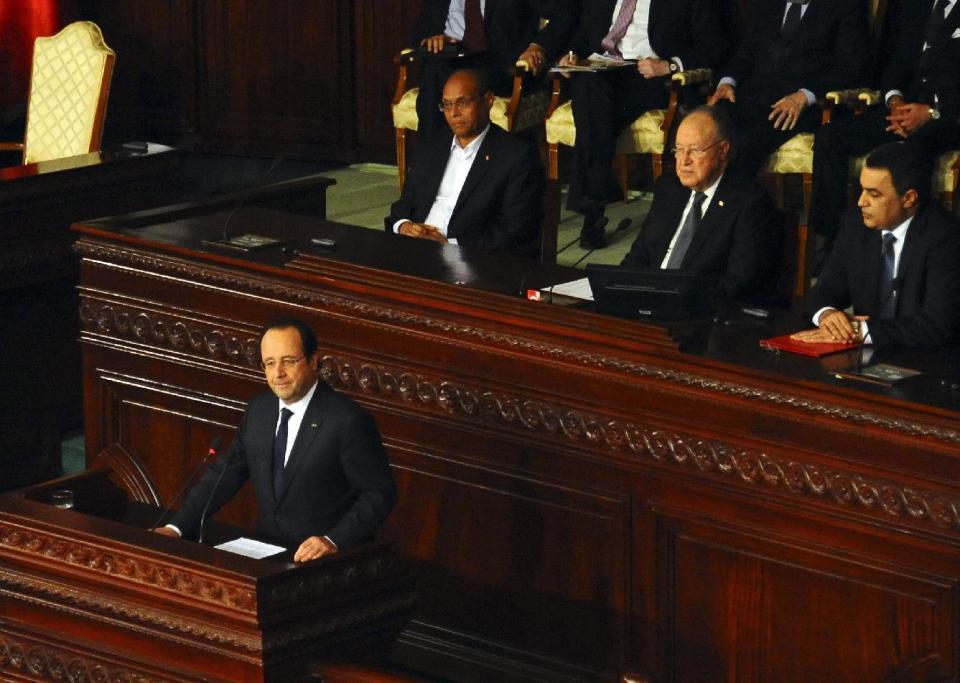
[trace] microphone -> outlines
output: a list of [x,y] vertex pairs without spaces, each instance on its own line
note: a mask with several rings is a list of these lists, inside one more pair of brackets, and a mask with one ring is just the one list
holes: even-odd
[[[597,220],[596,225],[597,229],[605,229],[605,228],[609,221],[609,218],[605,216],[602,216]],[[579,235],[559,249],[557,253],[558,255],[579,241],[580,237]]]
[[[902,284],[903,277],[895,277],[891,282],[891,288],[878,308],[881,312],[896,295]],[[862,372],[863,366],[863,360],[866,336],[864,333],[861,337],[858,347],[855,370],[858,373]]]
[[216,457],[222,446],[222,439],[216,436],[211,442],[207,452],[193,470],[185,483],[163,511],[154,524],[149,527],[151,529],[159,527],[164,518],[171,510],[176,503],[180,501],[192,485],[197,477],[198,473],[208,464],[211,459]]
[[[617,225],[617,226],[611,234],[614,235],[627,229],[628,229],[632,222],[631,218],[623,218]],[[575,267],[592,254],[596,249],[596,247],[591,249],[572,265]],[[606,227],[607,218],[603,217],[602,221],[597,224],[603,227]]]
[[[235,204],[228,215],[223,227],[221,242],[229,244],[229,227],[233,217],[240,208],[253,196],[253,192],[244,192],[240,198]],[[251,187],[255,187],[263,183],[284,160],[284,156],[276,156],[273,160],[268,168],[255,182]]]
[[198,541],[201,545],[203,542],[203,535],[206,518],[209,509],[224,474],[228,468],[228,464],[225,464],[221,470],[209,494],[202,512],[199,525]]

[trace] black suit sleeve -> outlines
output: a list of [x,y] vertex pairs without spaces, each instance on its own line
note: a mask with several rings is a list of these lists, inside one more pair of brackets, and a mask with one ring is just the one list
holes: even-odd
[[868,324],[871,340],[877,348],[903,347],[907,348],[942,347],[955,337],[960,326],[960,234],[955,228],[945,232],[925,250],[924,264],[911,264],[910,268],[920,266],[924,269],[920,307],[910,315],[899,315],[890,319],[871,318]]
[[678,57],[686,70],[701,68],[716,68],[727,55],[730,46],[728,36],[722,27],[717,0],[695,0],[690,4],[689,29],[681,33],[688,35],[689,39],[679,43],[670,51],[675,54],[660,54],[663,59]]
[[629,251],[621,262],[621,266],[633,269],[659,268],[660,264],[651,265],[651,255],[649,250],[649,246],[645,238],[649,233],[649,228],[653,212],[651,208],[645,217],[640,230]]
[[543,47],[548,59],[554,59],[565,49],[575,28],[579,11],[579,4],[573,0],[541,0],[533,3],[542,18],[548,19],[548,23],[538,32],[533,41]]
[[518,153],[512,161],[503,190],[502,196],[497,199],[499,206],[488,229],[466,234],[458,241],[465,245],[489,251],[514,249],[530,242],[538,233],[542,219],[542,206],[545,182],[545,176],[536,148],[523,140]]
[[844,217],[841,231],[835,241],[818,277],[815,285],[810,292],[804,310],[809,317],[826,307],[844,310],[852,304],[852,295],[849,284],[851,275],[848,271],[852,264],[857,263],[856,259],[863,258],[852,246],[857,233],[864,229],[849,211]]
[[[414,153],[408,176],[400,197],[391,206],[390,214],[383,220],[386,232],[393,232],[393,225],[403,218],[417,223],[425,220],[435,200],[435,194],[431,195],[428,189],[439,184],[431,182],[430,172],[437,174],[436,164],[445,164],[449,154],[443,157],[442,150],[437,154],[438,144],[435,139],[425,139],[420,141]],[[443,168],[440,168],[438,178],[442,178]],[[447,146],[451,138],[445,138]]]
[[384,451],[380,435],[371,415],[356,410],[342,428],[343,439],[340,450],[340,463],[347,482],[354,495],[352,503],[334,527],[325,533],[341,549],[358,545],[372,537],[396,503],[395,483]]
[[441,34],[444,32],[449,4],[448,0],[424,0],[419,17],[415,24],[411,38],[414,46],[419,45],[420,41],[428,37]]
[[718,292],[723,299],[743,299],[758,300],[772,291],[782,245],[782,218],[766,193],[759,191],[751,194],[738,214],[732,235],[726,268],[718,282]]
[[249,408],[242,421],[236,438],[227,453],[213,462],[196,485],[192,488],[179,511],[172,518],[169,523],[177,527],[184,538],[193,539],[197,537],[204,507],[210,499],[210,504],[206,518],[212,518],[217,511],[230,501],[249,478],[249,469],[243,437],[246,428]]

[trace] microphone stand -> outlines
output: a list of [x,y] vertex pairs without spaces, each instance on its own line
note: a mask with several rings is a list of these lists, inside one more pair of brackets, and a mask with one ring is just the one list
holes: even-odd
[[207,452],[198,464],[193,470],[185,483],[157,519],[155,523],[150,526],[151,529],[158,527],[166,516],[172,509],[175,504],[179,502],[192,485],[197,477],[198,473],[207,465],[212,457],[216,457],[222,446],[222,439],[216,436],[212,441],[210,446]]

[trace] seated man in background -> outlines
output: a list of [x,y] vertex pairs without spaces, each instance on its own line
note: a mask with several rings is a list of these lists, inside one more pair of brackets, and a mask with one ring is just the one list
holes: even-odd
[[252,482],[258,510],[257,532],[272,541],[296,548],[294,561],[311,560],[371,540],[396,502],[395,485],[376,425],[370,415],[351,400],[338,394],[319,378],[317,339],[305,322],[292,318],[279,318],[266,325],[260,343],[262,366],[270,390],[251,399],[229,452],[215,461],[189,494],[170,525],[156,529],[158,533],[194,538],[200,532],[206,506],[210,517],[228,502],[248,479]]
[[621,130],[647,111],[667,108],[669,100],[668,81],[673,73],[681,70],[714,67],[724,58],[729,44],[719,19],[717,0],[592,0],[583,3],[579,31],[575,34],[569,53],[560,60],[560,65],[574,65],[593,53],[638,60],[636,65],[602,72],[574,74],[571,79],[571,99],[576,132],[568,207],[584,214],[580,243],[584,248],[601,248],[606,242],[601,220],[607,204],[624,199],[611,170],[617,138]]
[[[455,69],[474,68],[483,71],[492,90],[498,95],[509,95],[512,88],[513,67],[518,60],[526,61],[534,73],[539,73],[564,47],[574,26],[578,0],[424,0],[414,31],[413,42],[427,52],[435,55],[443,52],[445,48],[454,47],[466,53],[464,58],[456,60],[428,57],[421,61],[417,108],[419,132],[428,134],[444,127],[445,123],[437,109],[443,85]],[[540,29],[541,17],[548,20],[547,25]]]
[[960,142],[960,38],[960,13],[955,0],[924,0],[920,2],[900,1],[891,8],[896,12],[890,19],[891,34],[883,47],[881,61],[885,61],[880,80],[885,106],[876,106],[859,115],[836,119],[818,131],[814,151],[813,189],[810,225],[831,244],[836,235],[847,198],[846,191],[849,159],[863,154],[883,143],[902,139],[909,145],[916,145],[932,157],[956,147]]
[[755,183],[727,171],[733,130],[729,118],[720,110],[702,106],[688,114],[678,126],[675,145],[676,173],[663,175],[657,182],[652,206],[630,251],[622,262],[624,267],[674,269],[698,275],[718,276],[718,299],[760,300],[771,292],[776,279],[776,267],[779,259],[782,219],[765,192]]
[[738,131],[732,167],[744,176],[753,177],[761,170],[770,154],[797,133],[814,131],[820,124],[821,110],[815,103],[829,91],[852,87],[860,83],[868,59],[867,4],[864,0],[768,0],[752,4],[753,13],[735,57],[720,73],[721,78],[715,91],[708,100],[709,105],[721,104],[730,108]]
[[385,220],[385,229],[403,235],[491,251],[515,249],[532,244],[540,228],[545,177],[537,148],[525,138],[513,135],[490,123],[489,111],[494,95],[484,84],[482,74],[471,69],[453,73],[444,86],[441,107],[449,127],[448,131],[420,141],[416,148],[406,184],[400,197]]
[[[818,328],[793,335],[794,339],[810,342],[864,342],[880,348],[901,347],[939,347],[955,339],[960,328],[960,227],[929,199],[931,163],[919,148],[899,142],[880,146],[868,156],[860,176],[859,214],[847,212],[840,232],[806,306]],[[852,305],[852,315],[844,311]]]

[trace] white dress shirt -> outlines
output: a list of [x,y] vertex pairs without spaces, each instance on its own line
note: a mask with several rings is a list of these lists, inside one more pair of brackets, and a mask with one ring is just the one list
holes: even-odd
[[[899,274],[900,260],[908,229],[913,219],[912,215],[892,230],[881,230],[881,243],[886,234],[892,233],[896,239],[893,246],[894,254],[894,280]],[[861,321],[860,325],[865,345],[873,343],[869,335],[868,321]],[[819,322],[820,318],[827,310],[836,310],[829,306],[820,309],[814,315],[812,320],[814,324],[819,327]]]
[[[651,0],[638,0],[633,17],[622,39],[618,42],[617,47],[624,59],[637,60],[646,58],[659,59],[669,59],[677,64],[678,68],[682,71],[683,65],[679,57],[662,57],[655,52],[652,46],[649,34],[649,20]],[[611,29],[619,14],[624,0],[617,0],[611,19]]]
[[[490,123],[480,134],[465,147],[461,147],[456,136],[452,139],[449,157],[434,201],[424,223],[436,227],[442,235],[446,238],[449,223],[461,191],[479,149],[489,130]],[[395,234],[402,224],[411,221],[405,218],[397,221],[392,228]],[[451,239],[448,243],[457,244],[456,239]]]
[[[668,263],[672,252],[674,248],[682,227],[688,215],[693,207],[693,203],[696,192],[691,189],[689,198],[677,228],[672,238],[665,255],[660,265],[660,269],[666,269]],[[701,218],[705,215],[723,175],[722,173],[710,186],[703,191],[706,196],[700,208]]]
[[[444,31],[444,35],[458,41],[462,41],[465,30],[465,0],[451,0],[449,7]],[[485,8],[486,0],[480,0],[480,6],[481,14],[485,14]]]

